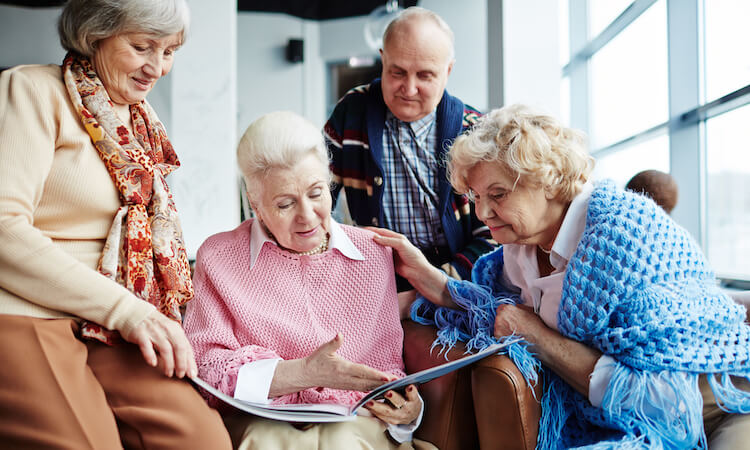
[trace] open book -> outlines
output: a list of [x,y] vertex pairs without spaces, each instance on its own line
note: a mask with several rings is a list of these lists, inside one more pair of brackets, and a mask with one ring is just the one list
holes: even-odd
[[191,379],[195,384],[226,403],[238,409],[261,417],[292,422],[338,422],[354,420],[358,409],[371,400],[376,399],[383,395],[388,391],[402,389],[411,384],[421,384],[463,367],[490,355],[495,354],[505,347],[521,339],[510,339],[503,343],[492,345],[477,353],[408,375],[403,378],[384,384],[371,391],[357,403],[351,406],[332,404],[288,404],[274,405],[248,402],[236,399],[223,393],[198,377]]

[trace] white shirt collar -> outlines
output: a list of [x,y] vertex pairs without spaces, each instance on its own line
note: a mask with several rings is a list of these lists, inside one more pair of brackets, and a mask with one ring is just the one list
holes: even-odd
[[[329,250],[336,249],[343,255],[348,258],[354,260],[365,260],[364,257],[338,223],[331,218],[329,219],[330,227]],[[250,269],[252,269],[257,259],[264,244],[278,245],[266,232],[259,220],[254,219],[251,226],[250,253]]]
[[583,186],[580,192],[573,199],[569,206],[551,249],[550,260],[551,264],[557,269],[563,268],[572,257],[582,236],[585,227],[587,211],[589,202],[593,189],[593,185],[589,180]]

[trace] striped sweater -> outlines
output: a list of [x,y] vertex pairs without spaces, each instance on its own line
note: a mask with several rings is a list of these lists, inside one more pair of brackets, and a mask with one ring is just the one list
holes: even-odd
[[[345,190],[348,208],[355,223],[361,226],[384,226],[384,215],[382,205],[384,186],[388,181],[384,176],[382,138],[385,124],[386,110],[379,78],[370,84],[357,87],[351,90],[340,100],[325,126],[324,130],[332,162],[331,166],[334,177],[332,194],[335,201],[341,189]],[[473,207],[465,196],[456,194],[449,183],[445,170],[445,164],[440,164],[438,192],[442,226],[453,260],[442,267],[448,274],[457,278],[468,279],[474,262],[481,255],[493,249],[492,245],[487,241],[487,229],[475,216]],[[436,160],[442,162],[454,138],[474,125],[481,113],[446,92],[437,107],[436,122],[438,129],[438,145],[435,151]]]

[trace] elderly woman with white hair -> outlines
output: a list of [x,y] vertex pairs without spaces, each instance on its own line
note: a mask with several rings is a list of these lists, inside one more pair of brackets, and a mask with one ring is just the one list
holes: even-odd
[[68,0],[59,19],[60,42],[68,52],[62,65],[27,65],[7,69],[0,78],[0,353],[0,441],[3,448],[228,448],[231,442],[219,416],[182,377],[198,373],[193,354],[181,325],[179,307],[193,297],[190,271],[175,208],[164,177],[180,165],[162,124],[145,99],[158,79],[170,72],[177,49],[184,43],[190,14],[184,0]]
[[[617,188],[609,181],[593,183],[589,179],[594,160],[588,155],[582,133],[562,126],[556,119],[517,104],[484,115],[475,128],[457,139],[450,150],[448,166],[453,187],[473,197],[478,218],[488,225],[495,240],[504,245],[476,262],[471,281],[454,281],[433,267],[401,236],[381,229],[378,242],[395,247],[401,258],[397,268],[429,301],[418,301],[411,310],[416,319],[442,327],[441,337],[470,336],[468,348],[479,348],[510,335],[521,335],[529,345],[508,352],[530,381],[535,380],[534,366],[544,368],[544,389],[538,448],[702,448],[723,449],[746,448],[750,425],[750,328],[745,321],[745,311],[722,292],[704,257],[692,237],[649,198]],[[442,344],[453,345],[455,341],[439,339]]]
[[[248,127],[237,148],[238,160],[247,188],[247,197],[255,215],[233,230],[210,237],[198,250],[194,280],[197,298],[186,309],[185,329],[196,353],[200,376],[226,394],[248,401],[282,403],[333,403],[352,405],[362,398],[368,390],[404,374],[402,355],[403,336],[391,249],[375,244],[372,232],[336,223],[331,216],[329,157],[321,132],[305,119],[291,112],[276,112],[262,116]],[[355,421],[304,427],[249,416],[233,417],[226,420],[235,444],[244,449],[319,448],[323,449],[388,448],[411,448],[411,434],[421,420],[422,402],[415,387],[410,385],[404,394],[387,391],[384,402],[372,401],[364,406],[375,418],[361,411]]]

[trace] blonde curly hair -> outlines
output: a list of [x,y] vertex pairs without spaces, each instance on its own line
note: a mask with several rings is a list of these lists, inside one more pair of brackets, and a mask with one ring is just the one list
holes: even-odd
[[450,182],[459,193],[469,193],[467,176],[472,167],[481,162],[499,163],[521,185],[541,187],[555,193],[556,198],[565,202],[571,201],[587,181],[594,166],[594,158],[588,154],[585,134],[581,131],[565,127],[554,117],[540,113],[527,106],[516,104],[491,111],[482,117],[472,129],[456,138],[448,153],[448,170]]

